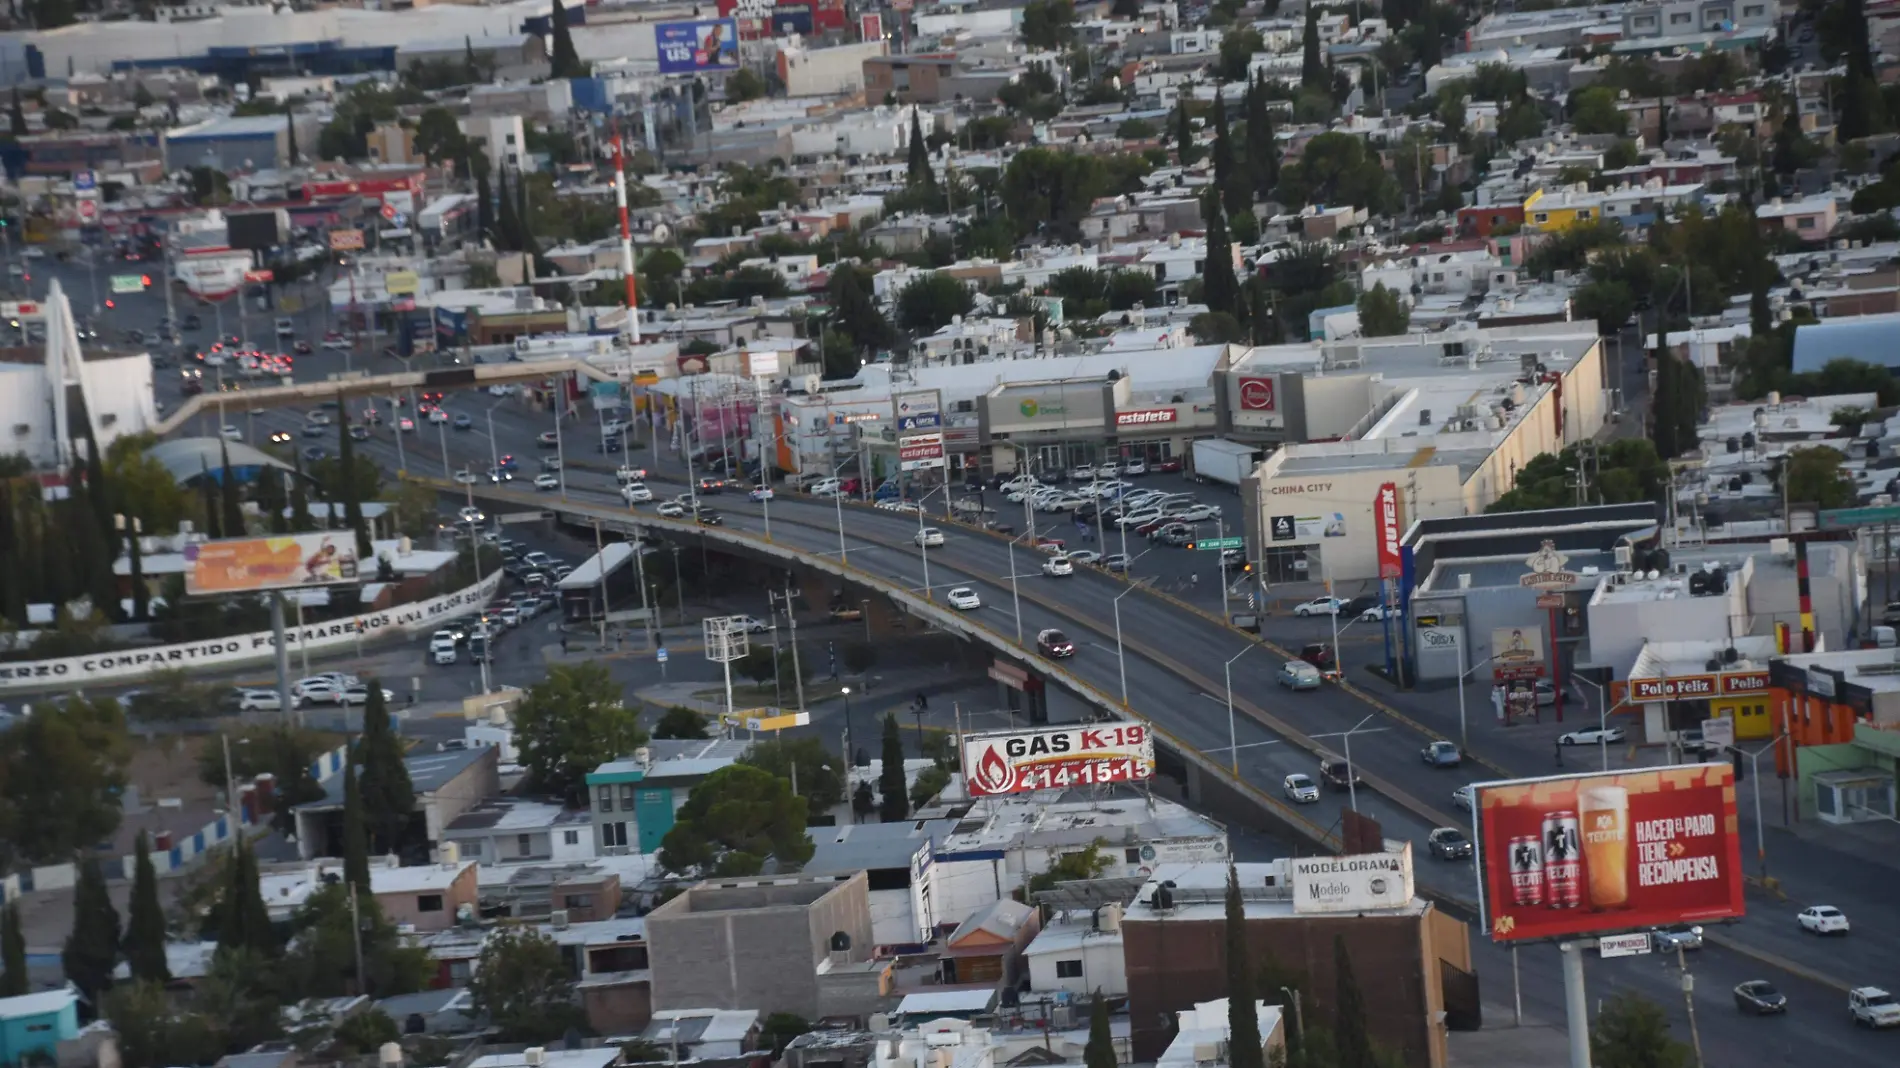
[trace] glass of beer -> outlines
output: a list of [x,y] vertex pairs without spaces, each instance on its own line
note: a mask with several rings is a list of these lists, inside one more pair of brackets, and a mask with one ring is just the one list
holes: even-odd
[[1590,907],[1599,910],[1620,909],[1628,906],[1630,837],[1628,790],[1622,787],[1609,785],[1583,787],[1579,792],[1578,802],[1582,833],[1582,848]]

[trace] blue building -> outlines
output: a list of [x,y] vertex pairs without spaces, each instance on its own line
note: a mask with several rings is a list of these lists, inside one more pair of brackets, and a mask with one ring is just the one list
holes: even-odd
[[55,1058],[57,1044],[74,1038],[78,1035],[77,992],[70,986],[62,989],[0,999],[0,1064],[18,1064],[31,1055],[42,1055],[50,1061]]
[[718,770],[737,762],[751,746],[747,740],[654,740],[627,759],[604,763],[586,776],[599,855],[649,854],[657,852],[666,833],[673,827],[677,810],[684,805],[693,787]]
[[1795,332],[1791,368],[1797,374],[1818,371],[1835,360],[1852,360],[1886,367],[1891,370],[1900,365],[1900,351],[1894,344],[1896,331],[1900,331],[1900,312],[1828,319],[1798,327]]

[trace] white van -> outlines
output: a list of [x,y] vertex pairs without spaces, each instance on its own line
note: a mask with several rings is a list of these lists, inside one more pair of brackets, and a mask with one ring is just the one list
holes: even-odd
[[430,652],[433,662],[438,665],[447,665],[457,663],[457,646],[453,635],[446,631],[438,631],[431,637]]

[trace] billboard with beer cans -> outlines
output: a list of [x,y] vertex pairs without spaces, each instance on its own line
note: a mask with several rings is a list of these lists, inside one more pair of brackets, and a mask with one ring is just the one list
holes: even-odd
[[1143,724],[1119,723],[1096,726],[1008,732],[968,736],[963,741],[963,772],[972,798],[1100,784],[1145,781],[1153,777],[1155,764],[1152,735]]
[[1480,889],[1490,936],[1500,942],[1567,936],[1742,917],[1744,905],[1733,768],[1726,764],[1683,765],[1623,773],[1562,776],[1478,785],[1475,790]]

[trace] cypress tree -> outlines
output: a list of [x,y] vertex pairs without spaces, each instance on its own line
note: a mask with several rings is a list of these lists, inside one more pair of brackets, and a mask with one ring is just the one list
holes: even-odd
[[475,84],[481,80],[478,63],[472,45],[472,41],[470,35],[465,35],[465,52],[464,61],[466,81],[470,84]]
[[929,188],[934,185],[934,176],[929,159],[928,149],[921,129],[919,109],[913,105],[908,157],[907,186]]
[[1336,983],[1334,1033],[1337,1053],[1336,1062],[1338,1068],[1378,1068],[1378,1060],[1371,1046],[1364,997],[1353,973],[1351,961],[1342,936],[1335,935],[1335,955]]
[[1220,190],[1226,212],[1230,216],[1248,210],[1252,204],[1246,177],[1239,172],[1232,147],[1223,95],[1217,87],[1214,118],[1215,138],[1213,157],[1216,187]]
[[573,41],[565,9],[560,0],[552,0],[551,15],[551,39],[550,56],[552,77],[562,79],[584,77],[588,71],[579,59]]
[[367,567],[374,551],[359,499],[353,440],[349,432],[350,422],[347,407],[339,393],[337,422],[339,435],[338,479],[341,485],[329,488],[332,501],[341,494],[346,526],[354,532],[359,569]]
[[208,464],[201,459],[201,476],[197,483],[204,515],[205,530],[212,539],[224,537],[221,520],[222,513],[218,503],[215,486],[210,476]]
[[[0,561],[21,559],[21,548],[15,522],[12,482],[0,479]],[[12,568],[0,568],[0,617],[18,624],[25,624],[25,600],[23,590]]]
[[1118,1068],[1118,1058],[1113,1044],[1107,999],[1098,988],[1095,994],[1091,1014],[1089,1034],[1084,1052],[1084,1068]]
[[167,939],[165,918],[160,899],[148,836],[142,832],[138,835],[134,882],[129,907],[129,916],[122,948],[133,979],[144,982],[166,983],[171,980],[165,949]]
[[538,256],[538,244],[533,234],[531,219],[531,204],[526,177],[518,173],[515,184],[516,214],[518,229],[519,251],[532,258]]
[[73,928],[63,947],[61,960],[65,974],[93,1006],[97,1006],[105,990],[109,988],[119,956],[120,922],[107,890],[104,875],[97,857],[89,854],[79,862],[73,905]]
[[1239,286],[1232,261],[1233,257],[1218,190],[1208,190],[1203,199],[1203,213],[1206,219],[1206,256],[1203,277],[1203,301],[1210,310],[1227,311],[1238,319],[1245,319],[1245,308],[1241,305]]
[[494,230],[495,247],[501,251],[520,251],[519,225],[514,200],[509,193],[507,167],[502,167],[498,176],[496,188],[497,209]]
[[[485,236],[499,248],[499,241],[493,231],[496,226],[493,193],[487,168],[475,170],[478,217],[478,233]],[[469,165],[473,169],[472,157]]]
[[301,467],[301,456],[293,453],[293,471],[288,496],[289,515],[287,522],[290,531],[298,532],[310,529],[309,499],[306,479]]
[[1265,1068],[1257,1015],[1254,976],[1247,947],[1244,905],[1235,867],[1230,862],[1225,901],[1225,948],[1229,1010],[1229,1068]]
[[1188,109],[1188,104],[1191,98],[1191,82],[1180,87],[1175,120],[1175,137],[1178,161],[1181,167],[1191,166],[1198,157]]
[[414,804],[413,785],[403,760],[404,750],[400,739],[393,730],[379,680],[367,679],[368,697],[364,707],[362,736],[357,747],[360,774],[358,785],[372,847],[377,853],[397,853],[404,846]]
[[27,135],[28,129],[22,106],[20,91],[17,86],[12,89],[9,114],[10,132],[12,137],[17,140]]
[[1656,385],[1652,399],[1651,422],[1652,437],[1659,456],[1666,461],[1679,455],[1682,449],[1679,443],[1675,414],[1678,404],[1677,396],[1681,387],[1679,381],[1679,361],[1670,355],[1664,342],[1666,321],[1658,315],[1656,348],[1653,357],[1657,372]]
[[149,592],[143,574],[142,565],[141,526],[139,520],[132,518],[130,527],[126,533],[132,606],[132,620],[143,621],[149,617]]
[[0,912],[0,998],[20,996],[30,991],[26,949],[21,923],[18,902],[14,900],[7,903]]
[[1301,80],[1302,88],[1329,90],[1326,68],[1321,58],[1318,24],[1318,6],[1308,3],[1302,43],[1302,69]]
[[1250,83],[1245,102],[1245,150],[1248,163],[1248,176],[1253,186],[1257,199],[1271,199],[1277,187],[1279,176],[1279,152],[1273,128],[1263,79],[1257,74]]
[[277,938],[261,895],[256,859],[247,840],[239,837],[227,873],[226,885],[219,907],[217,940],[220,951],[250,949],[268,957],[278,950]]
[[291,104],[287,99],[284,106],[287,132],[287,158],[289,163],[294,166],[299,162],[300,156],[294,119],[294,113]]
[[236,474],[230,463],[228,443],[221,438],[221,465],[219,479],[219,497],[223,527],[227,537],[240,537],[246,532],[240,505]]
[[880,819],[885,822],[902,821],[908,817],[909,805],[900,728],[894,715],[888,714],[884,717],[879,785],[881,798],[879,807]]
[[355,754],[353,752],[344,769],[343,845],[344,879],[356,887],[360,895],[370,895],[371,886],[367,834]]

